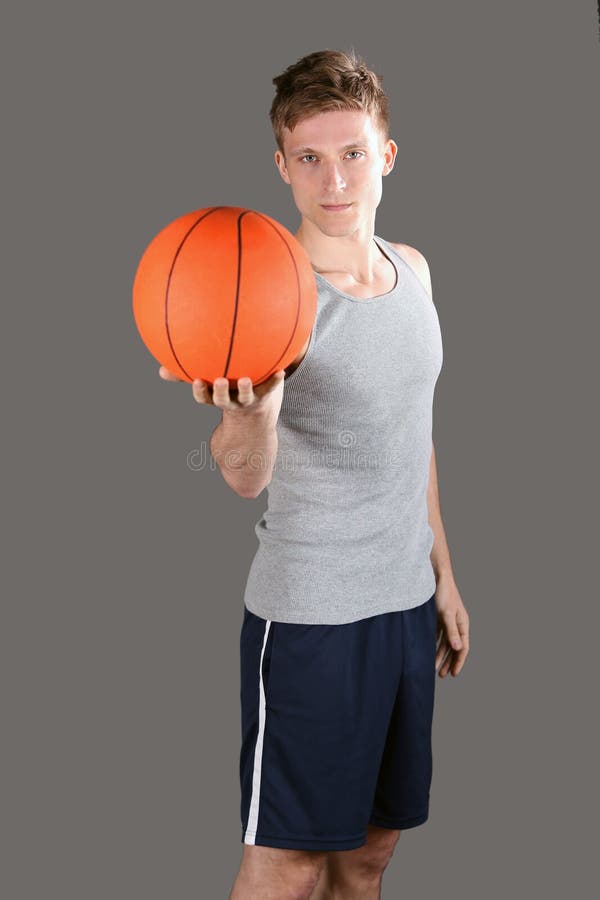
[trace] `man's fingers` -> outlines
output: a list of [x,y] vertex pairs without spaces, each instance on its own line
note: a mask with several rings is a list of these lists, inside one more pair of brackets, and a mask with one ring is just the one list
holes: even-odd
[[245,377],[237,380],[238,395],[238,401],[241,406],[248,406],[257,399],[253,388],[252,379]]
[[212,404],[212,400],[210,394],[207,384],[199,379],[195,379],[192,385],[192,390],[194,398],[197,402]]
[[455,650],[460,650],[463,646],[459,630],[454,612],[446,612],[444,615],[444,622],[447,639],[450,646]]
[[439,671],[439,677],[444,678],[448,673],[453,660],[453,653],[454,652],[450,651],[447,656],[442,665]]
[[455,677],[459,674],[464,664],[468,651],[467,649],[464,649],[454,654],[454,659],[452,667],[452,673]]
[[440,666],[438,675],[443,678],[451,671],[453,676],[459,675],[469,650],[469,620],[465,613],[460,611],[444,612],[442,636],[436,653],[435,668]]
[[226,409],[237,409],[239,405],[231,400],[229,392],[229,380],[224,377],[219,377],[214,380],[213,385],[213,401],[216,406]]
[[[285,377],[285,370],[281,369],[274,374],[266,381],[255,387],[249,377],[243,377],[237,380],[237,391],[232,386],[232,393],[236,394],[234,400],[230,395],[230,381],[224,377],[216,378],[212,384],[212,390],[209,382],[196,378],[192,383],[192,390],[194,398],[197,402],[206,403],[217,406],[223,409],[237,409],[250,407],[276,386]],[[180,382],[184,381],[161,365],[159,369],[159,375],[163,380],[173,382]]]
[[454,666],[458,653],[452,649],[446,640],[444,639],[439,647],[441,651],[436,658],[435,668],[438,669],[439,665],[438,677],[444,678],[449,672],[450,668]]
[[275,388],[279,382],[283,380],[285,376],[285,370],[283,369],[277,371],[264,382],[257,386],[255,386],[255,390],[256,396],[260,398],[262,396]]
[[441,639],[439,646],[436,653],[435,662],[435,669],[437,670],[446,656],[449,648],[445,635]]
[[459,622],[458,625],[461,641],[461,645],[460,652],[466,654],[469,650],[470,643],[469,638],[469,632],[468,623],[463,623]]
[[266,381],[254,386],[250,377],[242,377],[237,380],[237,390],[232,389],[235,394],[235,399],[231,398],[229,380],[223,377],[215,379],[213,386],[213,400],[215,405],[227,409],[237,409],[249,407],[258,401],[267,393],[275,388],[285,375],[285,370],[279,370]]
[[173,381],[177,382],[182,380],[177,377],[164,366],[160,366],[159,370],[159,374],[162,379],[168,381]]

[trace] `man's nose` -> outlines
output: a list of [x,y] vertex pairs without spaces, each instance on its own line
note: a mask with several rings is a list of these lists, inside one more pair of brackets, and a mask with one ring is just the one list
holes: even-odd
[[333,187],[338,190],[345,188],[345,181],[342,174],[336,165],[332,165],[328,167],[325,167],[324,176],[324,183],[326,187]]

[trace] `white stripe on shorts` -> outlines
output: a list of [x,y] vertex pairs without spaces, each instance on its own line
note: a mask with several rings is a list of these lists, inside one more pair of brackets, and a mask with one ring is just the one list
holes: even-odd
[[265,648],[272,620],[266,620],[265,632],[261,651],[259,669],[259,723],[254,755],[254,761],[252,785],[252,790],[247,827],[244,836],[244,843],[254,845],[258,820],[262,762],[263,742],[266,713],[264,686],[262,678],[262,665]]

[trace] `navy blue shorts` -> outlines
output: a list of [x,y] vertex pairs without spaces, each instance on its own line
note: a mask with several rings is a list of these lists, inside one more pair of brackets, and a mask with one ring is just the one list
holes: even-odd
[[423,824],[428,818],[432,763],[431,739],[435,689],[436,609],[434,594],[428,601],[410,609],[376,615],[346,624],[303,624],[278,622],[258,617],[245,607],[240,640],[242,742],[240,760],[242,843],[292,849],[317,850],[349,850],[366,844],[368,823],[401,830]]

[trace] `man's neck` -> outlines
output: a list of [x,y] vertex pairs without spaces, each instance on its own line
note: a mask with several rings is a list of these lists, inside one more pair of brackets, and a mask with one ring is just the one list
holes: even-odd
[[387,264],[387,260],[378,247],[373,238],[373,230],[362,232],[357,231],[350,235],[336,236],[329,236],[314,228],[307,229],[301,225],[295,235],[297,239],[307,252],[314,270],[323,276],[332,275],[350,275],[356,283],[367,285],[373,283]]

